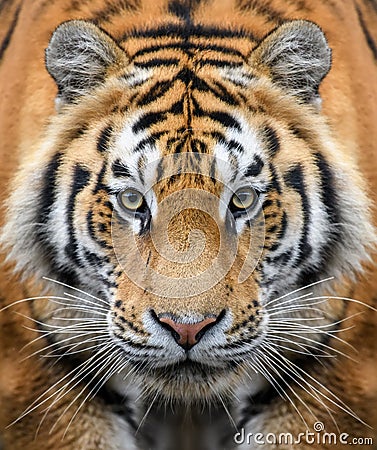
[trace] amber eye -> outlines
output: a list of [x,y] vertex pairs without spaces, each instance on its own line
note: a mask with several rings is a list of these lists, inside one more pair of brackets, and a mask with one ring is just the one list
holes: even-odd
[[135,212],[144,206],[144,198],[142,194],[136,190],[130,188],[122,191],[118,194],[118,201],[123,208],[129,211]]
[[247,210],[251,208],[255,203],[257,199],[257,195],[254,189],[250,187],[245,187],[238,190],[233,196],[231,200],[230,209],[234,211]]

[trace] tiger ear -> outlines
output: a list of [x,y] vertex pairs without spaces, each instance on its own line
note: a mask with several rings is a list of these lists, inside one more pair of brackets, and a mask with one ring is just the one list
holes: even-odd
[[120,49],[112,38],[92,23],[80,20],[74,20],[65,22],[58,26],[51,38],[45,53],[46,68],[57,84],[58,90],[58,103],[70,103],[80,96],[84,95],[103,82],[109,73],[117,64],[127,64],[125,53]]
[[322,30],[312,22],[304,20],[295,20],[284,24],[276,29],[264,39],[251,55],[250,63],[257,68],[271,77],[273,81],[286,91],[292,94],[307,103],[320,104],[320,98],[318,93],[319,85],[331,68],[331,50],[328,45],[326,38]]

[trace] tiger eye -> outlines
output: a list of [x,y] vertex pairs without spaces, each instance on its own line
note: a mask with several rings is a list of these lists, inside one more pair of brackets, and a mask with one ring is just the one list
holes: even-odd
[[121,192],[118,196],[118,200],[122,207],[130,211],[136,211],[140,208],[141,208],[144,202],[144,198],[142,194],[136,190],[134,189],[125,189],[125,190]]
[[248,187],[244,187],[246,188],[239,189],[233,196],[231,200],[234,207],[238,209],[244,209],[244,210],[248,209],[253,206],[255,202],[257,197],[256,193],[253,188]]

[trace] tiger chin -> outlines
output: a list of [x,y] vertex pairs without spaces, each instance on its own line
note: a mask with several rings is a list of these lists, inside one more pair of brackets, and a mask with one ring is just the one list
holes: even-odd
[[53,2],[13,0],[0,5],[2,32],[0,79],[4,95],[0,121],[2,219],[1,315],[0,440],[4,449],[167,450],[348,448],[353,439],[377,439],[376,313],[377,283],[374,194],[377,188],[376,72],[377,12],[373,2],[283,1],[144,0],[79,2],[63,0]]

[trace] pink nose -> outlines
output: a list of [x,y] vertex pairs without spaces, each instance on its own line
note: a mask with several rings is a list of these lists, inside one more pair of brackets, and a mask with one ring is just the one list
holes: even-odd
[[208,318],[196,323],[190,324],[177,323],[173,320],[169,318],[159,318],[160,323],[162,323],[164,327],[171,332],[177,343],[185,349],[188,350],[197,344],[206,331],[210,328],[216,323],[217,319],[215,318]]

